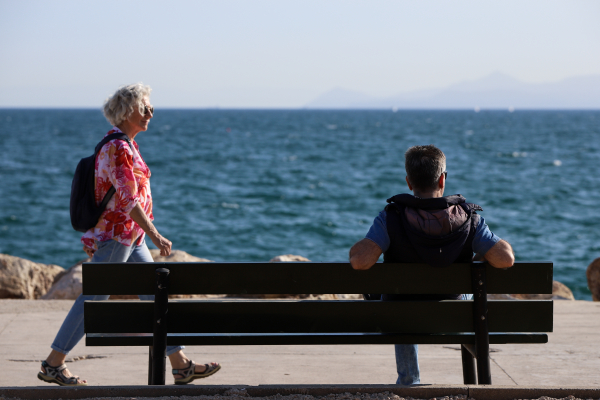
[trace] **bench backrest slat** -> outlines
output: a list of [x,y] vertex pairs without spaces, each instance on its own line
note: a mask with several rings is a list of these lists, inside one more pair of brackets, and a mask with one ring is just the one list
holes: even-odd
[[[366,271],[354,271],[347,262],[325,263],[286,263],[83,263],[83,293],[88,295],[101,294],[129,295],[142,294],[154,294],[156,281],[154,270],[163,267],[170,270],[169,294],[297,294],[320,293],[395,293],[412,294],[471,293],[471,264],[454,264],[446,268],[436,268],[423,264],[379,264]],[[499,269],[486,265],[487,293],[535,293],[544,294],[552,293],[552,262],[518,262],[512,268]]]
[[[174,300],[169,302],[168,323],[168,333],[260,333],[268,332],[281,333],[378,332],[426,333],[460,332],[473,332],[472,301],[410,302],[316,301],[196,301]],[[85,332],[90,333],[152,333],[153,302],[130,301],[93,302],[89,300],[85,305]],[[488,319],[490,332],[552,332],[552,300],[524,301],[488,301]]]

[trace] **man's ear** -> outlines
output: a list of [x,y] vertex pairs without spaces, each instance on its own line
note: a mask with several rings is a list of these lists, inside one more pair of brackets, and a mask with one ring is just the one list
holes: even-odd
[[406,182],[408,186],[409,190],[413,191],[413,188],[410,182],[409,181],[408,176],[406,176]]
[[439,189],[444,189],[445,185],[445,179],[446,175],[443,173],[439,176],[438,185]]

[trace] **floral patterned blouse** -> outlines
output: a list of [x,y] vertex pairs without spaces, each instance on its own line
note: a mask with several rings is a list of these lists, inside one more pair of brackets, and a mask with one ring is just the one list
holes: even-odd
[[[149,179],[151,175],[150,170],[140,155],[137,143],[132,141],[133,149],[123,140],[112,140],[103,146],[96,158],[95,175],[95,194],[96,202],[98,206],[112,185],[117,190],[108,203],[96,226],[85,233],[81,240],[84,246],[96,250],[98,241],[115,240],[129,247],[132,243],[140,244],[144,237],[144,231],[132,219],[128,213],[139,203],[149,219],[153,221],[152,202]],[[113,127],[105,136],[114,133],[121,132],[117,127]]]

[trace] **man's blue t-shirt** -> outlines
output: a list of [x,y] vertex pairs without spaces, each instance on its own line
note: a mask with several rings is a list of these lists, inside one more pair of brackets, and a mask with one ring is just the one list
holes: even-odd
[[[491,231],[485,222],[484,218],[480,216],[480,220],[475,233],[472,244],[473,252],[484,255],[488,251],[501,239]],[[375,219],[366,236],[367,239],[371,240],[379,246],[384,254],[388,249],[390,244],[390,240],[387,229],[386,221],[387,213],[383,209]]]

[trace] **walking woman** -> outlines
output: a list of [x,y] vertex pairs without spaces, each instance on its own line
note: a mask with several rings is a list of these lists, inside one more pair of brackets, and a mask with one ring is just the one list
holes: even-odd
[[[167,256],[171,253],[172,243],[160,234],[153,225],[152,202],[149,179],[152,174],[140,154],[135,138],[139,133],[147,130],[149,122],[153,117],[154,110],[150,103],[150,87],[139,83],[121,87],[104,104],[104,115],[114,127],[106,134],[123,133],[128,136],[131,144],[124,140],[114,139],[105,144],[97,155],[95,170],[95,197],[98,205],[113,185],[116,191],[96,225],[85,233],[81,239],[84,251],[92,258],[91,262],[154,262],[144,240],[148,237],[160,251],[160,255]],[[83,316],[84,300],[107,300],[108,295],[86,296],[80,294],[62,325],[51,347],[52,351],[42,364],[38,379],[64,386],[86,386],[87,381],[71,374],[64,363],[67,355],[84,335]],[[198,378],[203,378],[214,374],[222,367],[217,363],[197,365],[183,354],[183,346],[168,346],[167,351],[173,370],[175,384],[186,384]],[[153,296],[139,295],[140,300],[153,300]]]

